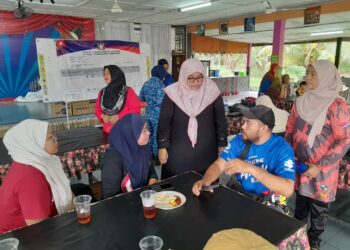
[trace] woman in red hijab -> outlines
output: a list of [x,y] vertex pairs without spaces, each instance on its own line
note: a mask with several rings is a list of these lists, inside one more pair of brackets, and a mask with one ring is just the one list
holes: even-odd
[[267,94],[267,93],[269,89],[272,84],[273,81],[276,76],[278,68],[279,68],[278,64],[273,63],[271,66],[270,70],[264,75],[260,84],[258,96],[264,95]]

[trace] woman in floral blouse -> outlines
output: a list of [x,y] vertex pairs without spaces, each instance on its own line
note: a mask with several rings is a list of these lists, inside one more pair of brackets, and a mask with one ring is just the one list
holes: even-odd
[[346,102],[337,94],[340,87],[340,78],[339,73],[336,68],[331,62],[324,60],[319,60],[307,66],[306,87],[308,90],[305,94],[297,99],[287,124],[286,138],[294,149],[297,160],[306,164],[308,168],[305,172],[296,174],[296,187],[297,193],[295,214],[295,218],[306,221],[307,223],[309,214],[311,218],[311,223],[308,234],[311,249],[319,249],[321,240],[320,237],[324,230],[329,209],[330,203],[334,201],[336,196],[338,175],[338,164],[349,148],[350,144],[350,112]]

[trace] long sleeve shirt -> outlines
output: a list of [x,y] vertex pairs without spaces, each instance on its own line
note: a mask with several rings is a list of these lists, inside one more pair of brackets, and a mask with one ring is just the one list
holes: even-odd
[[[338,164],[350,147],[350,112],[349,108],[344,100],[340,98],[336,98],[334,102],[330,106],[327,112],[326,119],[320,134],[316,136],[314,144],[311,148],[308,144],[308,136],[312,126],[302,119],[298,113],[295,104],[293,108],[287,124],[287,128],[285,137],[294,149],[296,158],[302,162],[313,164],[320,169],[320,173],[316,177],[310,179],[303,175],[297,175],[296,182],[296,188],[300,194],[324,202],[331,202],[335,200],[338,178]],[[312,112],[311,106],[309,111]]]
[[[129,87],[126,94],[127,95],[126,100],[126,102],[123,108],[118,115],[118,120],[122,119],[125,115],[131,113],[140,114],[141,110],[141,103],[133,89]],[[98,99],[96,101],[96,107],[95,112],[96,116],[101,124],[103,125],[103,131],[108,134],[111,130],[113,128],[114,124],[107,122],[108,123],[103,122],[102,115],[104,114],[101,108],[100,99],[101,101],[102,90],[101,90],[98,95]]]

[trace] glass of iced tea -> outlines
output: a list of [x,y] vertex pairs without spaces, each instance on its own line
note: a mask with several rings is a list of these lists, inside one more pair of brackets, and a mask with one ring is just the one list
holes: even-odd
[[143,207],[144,217],[148,219],[153,218],[156,216],[155,198],[156,192],[157,191],[151,190],[147,190],[142,192],[141,192],[140,196],[141,196]]
[[80,224],[86,224],[90,223],[91,219],[90,214],[90,209],[91,201],[92,197],[89,195],[81,195],[74,198],[73,201],[77,215],[78,220]]

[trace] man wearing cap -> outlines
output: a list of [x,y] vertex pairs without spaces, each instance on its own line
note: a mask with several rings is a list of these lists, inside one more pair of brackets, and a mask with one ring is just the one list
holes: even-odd
[[[165,86],[166,87],[175,82],[174,79],[173,79],[171,74],[167,73],[167,74],[164,81],[163,82]],[[166,71],[168,71],[169,67],[168,61],[165,59],[161,59],[158,61],[158,65],[163,66]]]
[[[242,133],[234,137],[224,151],[220,154],[218,158],[207,170],[202,179],[194,184],[192,190],[194,194],[198,196],[203,186],[207,186],[218,179],[223,172],[230,175],[235,175],[237,181],[240,186],[243,193],[260,197],[270,193],[278,194],[287,197],[292,196],[294,189],[295,168],[294,165],[294,153],[292,149],[284,138],[271,134],[275,123],[275,119],[273,111],[269,108],[263,105],[259,105],[243,112],[243,118]],[[248,144],[248,151],[246,148]]]

